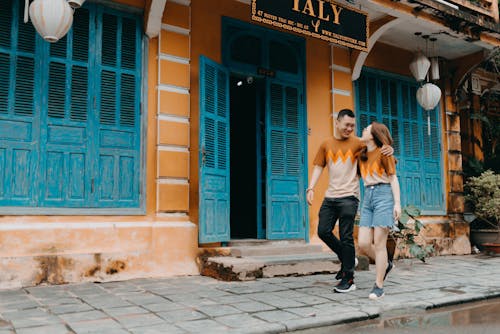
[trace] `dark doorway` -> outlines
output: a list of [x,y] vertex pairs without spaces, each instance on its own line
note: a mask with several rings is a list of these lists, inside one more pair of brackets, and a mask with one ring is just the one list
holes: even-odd
[[260,182],[261,178],[261,148],[263,125],[261,121],[262,109],[262,90],[263,80],[259,80],[249,76],[239,76],[233,75],[231,79],[230,86],[230,160],[230,230],[232,239],[257,238],[263,234],[258,229],[259,217],[263,209],[256,203],[262,203],[262,198]]

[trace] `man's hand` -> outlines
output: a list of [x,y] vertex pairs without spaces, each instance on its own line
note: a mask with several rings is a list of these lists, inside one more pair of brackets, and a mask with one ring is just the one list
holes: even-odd
[[307,202],[311,206],[314,199],[314,190],[310,188],[306,190],[306,194]]
[[394,148],[392,146],[384,144],[381,148],[380,150],[383,155],[388,156],[392,156],[394,152]]

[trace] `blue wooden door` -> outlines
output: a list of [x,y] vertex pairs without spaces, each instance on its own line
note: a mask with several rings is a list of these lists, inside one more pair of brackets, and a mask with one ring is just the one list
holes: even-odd
[[43,98],[47,103],[43,103],[41,116],[42,130],[40,141],[41,168],[37,171],[41,186],[39,205],[49,207],[82,207],[89,206],[91,202],[91,186],[92,164],[89,157],[92,144],[91,138],[95,138],[92,125],[91,100],[89,57],[90,22],[95,20],[95,14],[90,12],[86,9],[82,9],[75,12],[73,27],[63,39],[53,44],[43,43],[46,60],[44,71],[47,78],[42,93]]
[[141,59],[140,55],[141,43],[140,21],[137,17],[129,15],[116,15],[116,12],[105,7],[98,7],[96,23],[96,48],[101,56],[96,59],[96,74],[94,83],[96,90],[96,109],[94,122],[95,145],[92,163],[94,167],[91,183],[93,194],[93,206],[100,207],[132,207],[138,205],[140,190],[140,114]]
[[139,17],[115,11],[103,6],[89,3],[74,13],[73,27],[64,38],[53,44],[45,42],[35,31],[31,23],[22,23],[23,7],[13,1],[2,1],[0,6],[0,74],[4,80],[0,84],[0,206],[76,208],[139,207],[140,155],[140,126],[141,22]]
[[[381,122],[387,125],[394,139],[394,153],[398,161],[397,170],[401,188],[401,200],[403,205],[412,204],[417,206],[427,214],[444,214],[441,151],[441,145],[439,131],[439,107],[427,113],[418,104],[416,98],[417,84],[408,79],[373,71],[364,71],[356,83],[357,116],[359,121],[359,132],[373,121]],[[429,122],[426,115],[430,116]]]
[[40,97],[35,88],[40,86],[40,75],[42,64],[36,59],[40,45],[40,40],[36,40],[36,32],[31,24],[24,24],[21,18],[23,8],[18,1],[0,1],[0,8],[0,204],[12,206],[32,206],[37,202],[38,194],[37,180],[35,171],[39,169],[39,162],[40,106],[35,101]]
[[267,181],[266,197],[267,217],[267,225],[266,229],[267,239],[281,239],[304,238],[305,223],[304,200],[304,154],[302,142],[303,126],[303,110],[300,85],[288,84],[275,80],[268,80],[267,87],[267,98],[268,104],[267,108],[266,131],[267,145],[266,143],[267,167],[266,175]]
[[200,166],[199,197],[199,242],[203,243],[229,241],[230,237],[230,191],[229,120],[229,72],[221,65],[216,63],[205,57],[200,56],[200,123],[199,162]]

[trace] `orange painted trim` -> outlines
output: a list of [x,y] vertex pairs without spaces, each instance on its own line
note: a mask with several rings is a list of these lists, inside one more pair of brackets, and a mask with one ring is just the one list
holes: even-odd
[[187,94],[165,91],[159,91],[160,97],[160,106],[159,110],[160,114],[187,117],[190,113],[190,96]]
[[185,88],[189,88],[190,79],[189,74],[189,64],[178,63],[166,60],[161,60],[160,68],[161,68],[160,78],[161,84],[170,85]]
[[163,15],[162,19],[162,23],[186,29],[190,29],[190,10],[189,6],[183,6],[185,5],[175,3],[171,1],[167,1],[165,9]]
[[145,117],[147,117],[147,128],[145,136],[142,140],[145,142],[146,158],[146,176],[145,180],[146,184],[145,198],[146,202],[146,211],[148,215],[156,214],[157,198],[156,180],[157,170],[156,171],[157,161],[157,120],[156,116],[158,108],[158,90],[156,89],[158,81],[158,38],[149,39],[148,61],[147,68],[148,73],[147,76],[148,83],[147,98],[147,106],[148,110]]
[[158,173],[158,177],[184,178],[188,178],[189,162],[189,152],[165,151],[159,151],[158,155],[159,157],[158,166],[159,164]]
[[159,144],[169,145],[184,146],[188,147],[189,143],[189,124],[185,123],[174,122],[159,120]]
[[161,53],[175,56],[185,58],[189,58],[189,53],[190,49],[189,44],[189,36],[169,31],[162,30],[161,33]]
[[188,211],[189,205],[189,184],[158,184],[158,211],[171,212]]

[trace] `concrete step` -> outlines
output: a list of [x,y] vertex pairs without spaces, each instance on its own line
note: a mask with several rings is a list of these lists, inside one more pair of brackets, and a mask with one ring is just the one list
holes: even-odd
[[233,239],[227,243],[227,247],[231,247],[254,246],[264,246],[264,245],[268,246],[279,245],[302,245],[306,244],[305,240],[301,239],[293,239],[277,240],[255,239]]
[[264,244],[257,246],[239,246],[231,247],[230,254],[235,257],[267,256],[291,255],[296,254],[307,254],[322,253],[322,249],[321,245],[316,245],[295,243],[287,244],[283,243],[281,244]]
[[201,268],[201,274],[207,276],[226,281],[243,281],[254,280],[258,278],[265,278],[281,276],[299,276],[323,273],[335,273],[341,268],[337,256],[331,253],[313,252],[300,254],[253,256],[236,257],[232,256],[211,257],[204,259]]

